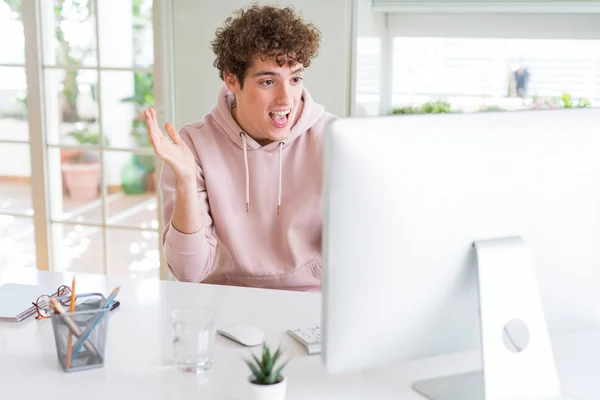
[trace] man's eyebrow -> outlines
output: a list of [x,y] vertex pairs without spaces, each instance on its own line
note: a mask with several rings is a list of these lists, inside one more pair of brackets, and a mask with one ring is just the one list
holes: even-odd
[[253,76],[253,77],[266,76],[279,76],[279,73],[271,71],[257,71]]
[[[281,75],[277,72],[265,70],[266,71],[259,71],[253,74],[253,77],[268,76],[279,76]],[[304,71],[304,67],[300,67],[292,71],[292,73],[293,75]]]

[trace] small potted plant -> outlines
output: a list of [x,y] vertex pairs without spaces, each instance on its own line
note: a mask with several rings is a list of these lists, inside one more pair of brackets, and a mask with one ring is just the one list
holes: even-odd
[[287,362],[277,365],[281,355],[281,346],[278,347],[273,355],[267,345],[263,342],[262,351],[262,357],[260,360],[257,356],[252,355],[253,360],[245,360],[251,371],[249,379],[251,400],[284,400],[286,395],[287,381],[281,373]]
[[[101,166],[99,160],[99,151],[95,150],[91,151],[85,150],[85,145],[99,145],[99,134],[90,130],[89,128],[73,130],[66,135],[82,146],[77,152],[72,153],[70,159],[64,161],[62,165],[64,180],[68,193],[72,199],[81,200],[92,200],[98,197],[101,173]],[[108,144],[106,137],[103,143]]]

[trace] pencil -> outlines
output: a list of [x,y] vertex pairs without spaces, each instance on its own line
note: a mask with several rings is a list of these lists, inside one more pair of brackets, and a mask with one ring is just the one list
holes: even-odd
[[[100,312],[90,327],[81,335],[79,345],[74,348],[73,352],[74,357],[80,352],[82,343],[87,343],[87,339],[91,334],[94,328],[98,325],[101,320],[105,315],[106,313]],[[109,310],[115,298],[120,291],[120,287],[116,287],[111,293],[104,304],[103,303],[103,308]]]
[[[63,320],[71,332],[79,339],[83,334],[81,330],[70,317],[69,315],[65,315],[66,311],[61,305],[55,298],[50,298],[50,305],[58,315],[59,313],[63,319]],[[88,340],[84,340],[83,345],[93,354],[98,356],[98,352],[95,348]]]
[[[68,370],[71,366],[72,356],[72,335],[71,331],[69,331],[68,335],[67,352],[66,367]],[[75,291],[76,281],[75,276],[73,276],[71,292],[70,303],[70,313],[73,313],[75,310]]]

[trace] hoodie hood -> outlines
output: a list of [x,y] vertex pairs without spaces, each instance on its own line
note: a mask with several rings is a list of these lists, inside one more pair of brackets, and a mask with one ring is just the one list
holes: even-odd
[[288,137],[279,142],[273,142],[267,145],[262,146],[244,132],[234,119],[231,111],[235,101],[235,95],[224,86],[219,93],[216,106],[212,110],[211,114],[223,130],[238,147],[244,148],[244,134],[246,138],[245,142],[247,147],[252,150],[260,150],[269,152],[276,150],[282,146],[285,147],[291,144],[296,138],[300,136],[308,130],[324,115],[325,111],[323,106],[314,102],[310,94],[306,88],[303,88],[302,100],[303,100],[303,109],[299,119],[291,129]]
[[243,156],[245,172],[245,201],[246,211],[250,212],[250,176],[249,172],[250,168],[248,161],[248,150],[255,151],[257,150],[269,152],[279,150],[278,196],[277,209],[277,214],[280,214],[283,182],[282,183],[283,169],[284,148],[293,144],[294,140],[303,134],[317,123],[325,113],[324,107],[314,102],[310,94],[306,88],[303,88],[302,100],[304,104],[300,117],[290,131],[288,137],[281,141],[269,143],[268,145],[262,146],[252,138],[244,132],[234,119],[231,112],[233,104],[235,103],[235,95],[224,86],[223,86],[218,96],[218,101],[211,114],[215,120],[221,127],[223,131],[233,142],[237,146],[243,150]]

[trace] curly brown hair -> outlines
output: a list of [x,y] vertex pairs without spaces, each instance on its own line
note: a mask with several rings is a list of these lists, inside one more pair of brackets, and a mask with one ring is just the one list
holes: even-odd
[[236,17],[228,17],[223,26],[216,31],[216,38],[211,42],[212,48],[216,56],[213,65],[219,70],[219,75],[223,80],[223,73],[235,75],[242,87],[247,70],[258,56],[263,60],[273,58],[280,67],[286,62],[291,66],[299,63],[306,67],[310,65],[312,59],[317,55],[321,36],[320,32],[313,24],[305,22],[295,14],[293,7],[280,8],[273,6],[262,6],[255,4],[246,10],[242,9],[236,12]]

